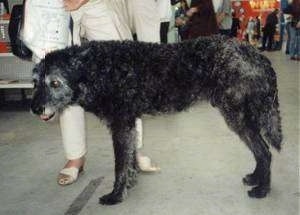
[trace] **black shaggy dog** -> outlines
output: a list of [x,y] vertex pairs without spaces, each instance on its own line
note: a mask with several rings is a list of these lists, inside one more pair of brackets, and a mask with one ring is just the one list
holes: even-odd
[[33,76],[35,85],[31,109],[36,114],[47,120],[53,117],[55,112],[59,112],[69,105],[79,104],[87,111],[92,112],[100,118],[106,121],[112,135],[115,158],[115,178],[114,187],[112,192],[100,198],[100,204],[115,204],[122,201],[127,194],[127,189],[135,185],[138,168],[136,162],[135,133],[135,119],[144,114],[157,114],[182,111],[199,101],[206,100],[219,109],[228,125],[246,144],[253,153],[256,161],[256,167],[253,173],[246,175],[243,179],[244,183],[253,187],[248,193],[250,197],[263,198],[270,190],[270,175],[271,153],[269,149],[269,144],[280,151],[282,140],[276,79],[276,75],[269,61],[249,45],[230,39],[219,36],[201,38],[176,44],[157,44],[127,41],[91,42],[81,47],[76,46],[51,53],[35,67]]

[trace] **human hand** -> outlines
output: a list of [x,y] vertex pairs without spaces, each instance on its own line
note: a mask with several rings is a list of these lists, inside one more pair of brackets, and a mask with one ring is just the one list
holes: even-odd
[[189,9],[186,13],[187,16],[190,17],[195,13],[199,11],[198,10],[196,7],[193,7]]
[[68,11],[73,11],[78,9],[83,5],[89,1],[90,0],[63,0],[65,9]]
[[225,13],[223,12],[216,14],[217,25],[220,26],[220,25],[222,21],[225,17]]
[[179,17],[178,16],[175,20],[175,26],[180,26],[185,25],[185,20]]

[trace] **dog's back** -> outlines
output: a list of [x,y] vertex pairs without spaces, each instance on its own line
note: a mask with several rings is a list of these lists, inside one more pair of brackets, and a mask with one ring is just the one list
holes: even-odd
[[[118,100],[123,99],[130,103],[134,100],[138,100],[142,107],[137,107],[137,111],[144,113],[152,113],[173,111],[179,111],[184,109],[199,100],[206,99],[215,104],[218,100],[216,93],[220,91],[229,93],[235,89],[238,90],[242,97],[245,93],[254,92],[261,83],[264,88],[264,81],[271,81],[267,71],[270,66],[269,61],[263,56],[257,53],[254,49],[235,40],[228,39],[218,36],[213,37],[204,37],[197,40],[174,44],[163,45],[148,43],[127,41],[123,42],[112,41],[110,42],[94,42],[81,49],[90,48],[92,53],[93,57],[89,56],[89,60],[84,62],[80,70],[84,72],[84,76],[91,81],[96,81],[101,95],[106,94],[112,94],[119,97],[113,100]],[[130,94],[123,94],[129,90]]]

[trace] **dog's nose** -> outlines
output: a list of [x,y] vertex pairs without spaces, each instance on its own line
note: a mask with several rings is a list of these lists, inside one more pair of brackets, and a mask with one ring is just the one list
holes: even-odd
[[44,108],[40,106],[31,105],[31,109],[33,113],[37,115],[41,115],[43,112]]

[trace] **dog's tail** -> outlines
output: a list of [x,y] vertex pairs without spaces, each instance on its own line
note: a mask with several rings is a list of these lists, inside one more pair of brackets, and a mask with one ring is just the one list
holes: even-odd
[[269,80],[273,89],[271,89],[270,94],[268,97],[268,99],[264,101],[265,105],[264,103],[265,109],[264,114],[261,115],[260,119],[262,131],[262,133],[266,141],[280,152],[283,137],[282,134],[281,124],[281,120],[279,108],[278,94],[277,85],[277,81],[275,72],[272,67],[269,67],[268,70],[271,74],[270,73],[271,80]]

